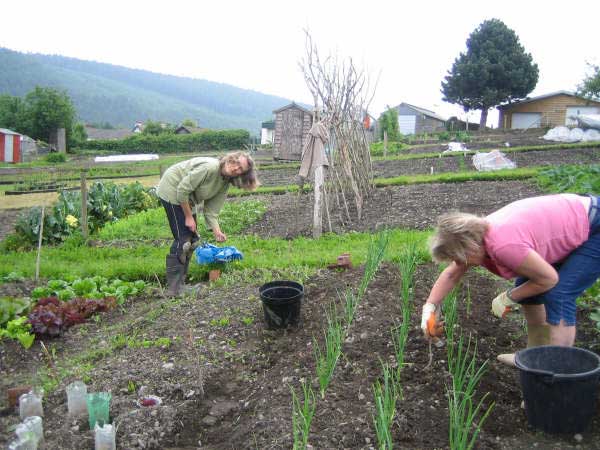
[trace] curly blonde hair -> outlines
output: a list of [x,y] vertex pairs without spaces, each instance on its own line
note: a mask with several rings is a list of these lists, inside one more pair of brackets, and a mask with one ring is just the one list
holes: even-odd
[[258,175],[253,158],[246,152],[238,151],[228,153],[219,159],[221,171],[227,162],[233,162],[240,163],[240,158],[245,158],[248,166],[248,170],[240,175],[231,178],[231,183],[236,187],[246,190],[254,190],[259,187],[261,183],[258,179]]
[[479,252],[483,245],[484,236],[489,226],[488,222],[483,218],[469,213],[451,212],[442,215],[438,218],[437,225],[434,234],[429,241],[430,250],[432,257],[435,262],[448,262],[455,261],[462,264],[466,264],[468,255]]

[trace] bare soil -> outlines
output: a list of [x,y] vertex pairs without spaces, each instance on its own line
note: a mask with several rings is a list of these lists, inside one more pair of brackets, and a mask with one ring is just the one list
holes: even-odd
[[[472,161],[472,155],[465,155],[461,152],[450,155],[441,156],[441,152],[447,147],[437,146],[435,147],[428,147],[425,153],[440,152],[440,156],[405,160],[379,160],[373,161],[373,169],[375,178],[387,178],[408,175],[418,175],[465,171],[475,171]],[[559,149],[506,153],[507,158],[514,162],[518,168],[531,167],[538,167],[574,164],[600,164],[600,148],[583,148],[581,149]],[[261,170],[260,175],[261,183],[266,186],[271,186],[293,184],[297,182],[298,168],[280,168],[279,169]],[[485,151],[489,151],[489,147],[485,147]]]
[[[0,342],[0,390],[27,382],[41,369],[50,366],[50,373],[70,373],[44,400],[45,449],[81,450],[93,448],[93,436],[84,418],[68,418],[64,387],[86,368],[90,392],[111,391],[111,416],[118,429],[117,446],[123,449],[292,449],[292,388],[299,394],[300,380],[314,380],[315,366],[313,351],[315,338],[322,346],[326,307],[341,303],[339,293],[358,284],[363,273],[362,266],[345,271],[322,269],[306,281],[299,326],[284,330],[267,330],[256,283],[251,278],[230,288],[204,283],[199,295],[168,301],[155,289],[90,322],[71,328],[61,338],[44,341],[50,353],[45,355],[39,342],[27,351],[8,339]],[[398,267],[387,262],[379,269],[359,308],[325,398],[319,398],[309,441],[314,449],[377,449],[373,418],[374,410],[372,386],[382,372],[380,362],[394,360],[389,329],[400,321],[400,277]],[[520,316],[501,321],[490,314],[489,302],[507,283],[476,270],[468,274],[461,294],[459,321],[465,334],[477,339],[478,364],[489,364],[478,390],[478,398],[489,392],[484,405],[495,405],[476,443],[478,449],[600,449],[600,410],[587,431],[578,436],[551,436],[529,429],[521,403],[518,372],[496,362],[495,355],[524,348],[525,337]],[[419,329],[420,307],[438,273],[436,265],[419,265],[414,278],[415,303],[402,378],[403,390],[392,432],[397,449],[448,449],[447,364],[445,347],[432,349],[432,364],[428,369],[429,351]],[[476,182],[459,184],[417,185],[376,190],[359,226],[334,221],[336,230],[373,230],[385,227],[427,228],[437,215],[451,208],[485,214],[514,199],[539,193],[533,185],[520,182]],[[270,197],[269,209],[263,220],[247,231],[263,237],[282,236],[289,238],[308,234],[311,220],[309,196],[286,195]],[[583,308],[579,311],[578,346],[599,352],[598,335]],[[4,395],[0,399],[0,445],[6,445],[19,418],[17,412],[8,408]],[[154,343],[159,338],[170,338],[170,344],[134,347],[113,345],[123,336]],[[31,283],[0,284],[0,295],[28,294]],[[161,407],[139,408],[137,400],[148,393],[162,397]]]

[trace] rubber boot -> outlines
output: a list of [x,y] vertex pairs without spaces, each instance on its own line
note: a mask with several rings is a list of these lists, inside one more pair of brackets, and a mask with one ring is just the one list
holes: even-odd
[[165,293],[166,297],[175,297],[180,295],[182,291],[185,267],[180,261],[177,255],[168,254],[166,257],[166,271],[167,289]]
[[[535,347],[550,344],[550,325],[546,324],[540,325],[532,325],[528,326],[528,333],[527,348]],[[509,354],[501,354],[497,356],[498,361],[512,367],[516,367],[515,360],[515,356],[514,352]]]

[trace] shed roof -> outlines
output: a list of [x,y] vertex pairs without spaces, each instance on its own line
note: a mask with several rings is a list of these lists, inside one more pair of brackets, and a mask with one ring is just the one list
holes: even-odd
[[410,108],[421,114],[438,120],[444,122],[446,121],[446,119],[434,112],[430,110],[403,102],[395,107],[395,109],[397,109],[401,106],[405,106]]
[[13,135],[19,135],[21,134],[14,131],[8,129],[0,128],[0,133],[4,134]]
[[129,136],[133,135],[132,131],[128,129],[105,129],[86,126],[85,129],[89,140],[117,139],[122,139]]
[[590,99],[580,96],[573,92],[564,90],[561,90],[538,96],[516,101],[508,104],[498,106],[497,109],[502,110],[509,109],[514,106],[537,101],[561,95],[564,95],[589,101],[595,103],[600,104],[600,101]]
[[299,109],[307,113],[312,115],[312,112],[307,109],[300,106],[294,102],[291,103],[283,107],[273,111],[274,114],[278,113],[287,109],[289,109],[294,108]]

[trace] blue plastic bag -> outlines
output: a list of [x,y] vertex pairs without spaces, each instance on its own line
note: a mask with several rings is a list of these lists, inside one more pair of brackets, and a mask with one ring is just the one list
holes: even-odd
[[207,243],[205,243],[195,250],[197,264],[209,264],[218,262],[221,263],[229,262],[235,260],[239,260],[243,259],[243,254],[234,247],[232,246],[221,248]]

